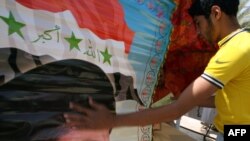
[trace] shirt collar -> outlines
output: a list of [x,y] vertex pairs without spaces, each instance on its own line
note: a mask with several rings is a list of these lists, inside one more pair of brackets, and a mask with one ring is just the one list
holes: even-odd
[[236,35],[241,32],[245,30],[245,28],[240,28],[242,29],[238,29],[228,35],[218,42],[219,47],[223,46],[223,45]]

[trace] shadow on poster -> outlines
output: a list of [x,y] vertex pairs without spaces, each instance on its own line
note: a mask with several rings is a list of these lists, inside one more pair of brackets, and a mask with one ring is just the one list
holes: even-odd
[[[106,74],[97,66],[86,61],[74,59],[70,59],[51,62],[46,64],[40,65],[24,73],[18,72],[18,65],[15,60],[14,54],[8,56],[7,62],[1,61],[2,63],[9,63],[15,72],[15,78],[1,85],[0,86],[0,135],[1,139],[12,140],[10,139],[26,140],[33,140],[39,134],[47,135],[47,140],[55,139],[62,134],[66,134],[68,129],[64,128],[57,128],[59,127],[63,127],[64,123],[63,112],[74,112],[69,109],[69,102],[71,101],[79,103],[84,106],[88,106],[88,97],[92,97],[96,101],[105,105],[109,109],[114,112],[115,110],[115,97],[124,97],[124,99],[118,99],[120,100],[133,99],[142,104],[135,89],[132,89],[133,83],[132,77],[124,75],[120,73]],[[16,54],[26,54],[22,50],[14,49]],[[1,49],[2,54],[6,52],[10,48]],[[107,75],[112,76],[114,80],[110,80]],[[57,129],[50,133],[52,130],[47,129]]]

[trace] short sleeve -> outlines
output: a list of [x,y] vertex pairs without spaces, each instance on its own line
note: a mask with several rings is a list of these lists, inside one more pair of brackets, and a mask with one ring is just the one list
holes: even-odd
[[215,85],[219,88],[222,89],[224,86],[226,84],[230,81],[237,77],[240,73],[244,71],[244,70],[247,66],[249,61],[249,55],[246,50],[245,51],[243,47],[231,46],[226,46],[222,48],[221,48],[212,59],[211,59],[204,72],[202,75],[202,77]]

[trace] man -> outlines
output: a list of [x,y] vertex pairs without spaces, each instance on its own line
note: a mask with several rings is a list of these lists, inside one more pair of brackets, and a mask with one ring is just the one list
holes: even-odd
[[[218,43],[220,48],[214,57],[210,61],[203,74],[191,83],[182,93],[176,102],[171,104],[156,108],[148,109],[138,112],[128,114],[118,115],[111,114],[104,106],[96,103],[90,98],[89,102],[92,108],[93,109],[88,109],[75,104],[71,103],[70,107],[75,110],[84,114],[81,115],[69,114],[64,114],[68,126],[79,128],[90,128],[95,129],[110,128],[120,126],[146,125],[166,121],[171,121],[181,116],[196,106],[216,107],[218,113],[215,118],[214,123],[219,132],[223,133],[224,124],[250,124],[250,106],[249,108],[250,90],[250,33],[244,29],[241,29],[236,17],[237,9],[238,11],[239,0],[195,0],[189,11],[197,27],[198,33],[211,43]],[[216,93],[215,100],[212,95]]]

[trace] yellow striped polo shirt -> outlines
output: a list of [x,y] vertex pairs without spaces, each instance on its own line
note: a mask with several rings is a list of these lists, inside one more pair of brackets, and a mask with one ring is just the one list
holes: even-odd
[[211,59],[202,75],[202,77],[219,88],[220,89],[216,92],[215,101],[216,108],[218,113],[214,119],[214,123],[216,127],[219,131],[223,133],[224,125],[229,124],[250,124],[250,32],[245,29],[239,29],[232,33],[221,40],[218,44],[220,48],[216,54]]

